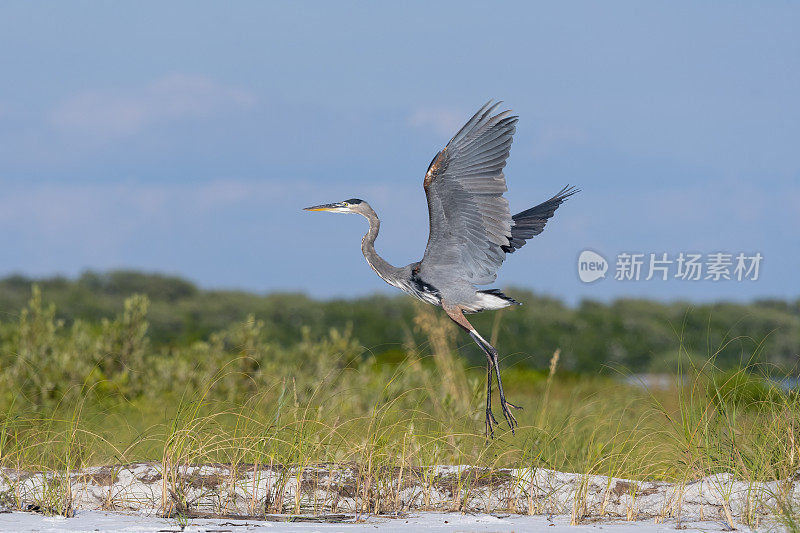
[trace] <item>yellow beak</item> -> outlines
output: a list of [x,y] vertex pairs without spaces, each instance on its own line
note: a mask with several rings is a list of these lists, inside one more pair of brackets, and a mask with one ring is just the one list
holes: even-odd
[[304,208],[304,210],[309,211],[337,211],[345,208],[346,206],[341,202],[336,202],[338,203],[323,204],[315,206]]

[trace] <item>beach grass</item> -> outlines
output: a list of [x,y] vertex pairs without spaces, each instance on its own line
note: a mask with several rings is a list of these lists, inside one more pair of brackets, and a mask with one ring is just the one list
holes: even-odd
[[[790,528],[797,528],[798,504],[791,499],[790,485],[800,466],[800,397],[777,380],[773,369],[759,362],[757,352],[738,369],[721,371],[714,366],[714,349],[700,366],[693,357],[680,358],[684,348],[676,341],[676,372],[655,382],[642,381],[617,368],[595,375],[577,375],[559,370],[564,358],[555,346],[548,367],[540,370],[516,366],[501,368],[508,398],[523,407],[515,434],[500,424],[491,440],[484,435],[485,367],[467,367],[457,351],[468,340],[432,309],[420,308],[416,324],[429,340],[421,346],[409,341],[402,349],[402,356],[388,362],[372,355],[355,341],[351,331],[331,331],[324,339],[307,337],[289,351],[263,338],[259,321],[254,318],[209,338],[158,357],[149,357],[146,333],[146,299],[132,298],[118,320],[64,327],[36,293],[21,319],[13,350],[19,361],[3,370],[3,408],[0,423],[0,468],[53,473],[34,500],[39,509],[67,516],[71,511],[69,473],[91,466],[149,462],[159,465],[172,509],[181,510],[180,467],[203,464],[266,466],[348,465],[358,469],[365,492],[389,472],[438,465],[469,465],[485,469],[544,468],[573,473],[686,484],[711,474],[727,473],[745,482],[779,481],[786,484],[775,511]],[[2,497],[8,505],[22,508],[32,503],[10,489]],[[475,479],[468,476],[454,480],[459,494],[468,493]],[[274,501],[267,510],[282,512],[292,502]],[[384,498],[373,510],[391,509],[391,499]],[[580,521],[581,503],[578,493],[572,513]]]

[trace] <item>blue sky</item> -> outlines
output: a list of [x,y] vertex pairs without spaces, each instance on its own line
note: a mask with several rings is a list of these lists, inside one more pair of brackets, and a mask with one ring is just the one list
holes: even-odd
[[[376,248],[397,266],[421,258],[427,237],[427,212],[421,182],[429,160],[469,116],[489,98],[502,99],[521,116],[506,173],[512,210],[522,210],[550,196],[568,182],[584,190],[561,208],[544,233],[505,263],[496,286],[520,286],[574,301],[629,296],[695,300],[797,297],[800,267],[800,57],[800,4],[787,2],[576,2],[486,4],[465,2],[353,3],[205,2],[17,3],[0,6],[0,220],[2,247],[0,274],[75,275],[84,270],[126,267],[181,274],[206,287],[233,287],[260,291],[297,290],[324,297],[392,291],[369,270],[358,249],[367,224],[360,218],[300,211],[306,205],[357,197],[368,199],[384,221]],[[760,252],[764,257],[758,282],[614,281],[581,284],[575,271],[579,252],[597,250],[613,263],[618,252]]]

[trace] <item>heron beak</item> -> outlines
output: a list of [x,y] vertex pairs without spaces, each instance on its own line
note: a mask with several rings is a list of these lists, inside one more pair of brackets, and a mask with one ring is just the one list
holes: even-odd
[[304,208],[304,210],[309,211],[322,211],[341,212],[345,207],[344,203],[340,202],[335,203],[325,204]]

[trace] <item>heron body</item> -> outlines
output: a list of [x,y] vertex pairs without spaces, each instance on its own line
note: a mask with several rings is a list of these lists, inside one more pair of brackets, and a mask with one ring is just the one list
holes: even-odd
[[443,150],[434,157],[425,175],[423,182],[428,204],[430,231],[425,252],[421,260],[402,267],[396,267],[388,263],[376,252],[374,244],[380,230],[380,220],[368,202],[356,198],[340,202],[309,207],[305,210],[360,214],[369,221],[369,229],[362,239],[362,252],[371,268],[386,282],[427,303],[441,306],[451,319],[468,333],[487,356],[487,383],[486,432],[493,437],[493,425],[497,424],[491,409],[492,368],[496,373],[502,411],[513,432],[517,422],[509,408],[519,408],[506,400],[499,371],[497,351],[477,332],[464,315],[481,311],[499,309],[520,303],[496,289],[480,290],[476,286],[491,284],[496,280],[498,270],[507,255],[522,247],[527,240],[540,233],[561,203],[579,190],[568,186],[547,201],[513,216],[503,195],[507,190],[503,169],[506,163],[518,118],[507,111],[492,115],[499,105],[487,103],[460,129]]
[[398,268],[390,265],[377,254],[374,247],[380,224],[378,217],[369,204],[362,200],[353,199],[346,202],[350,205],[357,205],[358,212],[367,218],[370,223],[370,230],[362,239],[362,252],[371,268],[387,283],[398,288],[424,302],[441,306],[443,299],[449,303],[461,306],[464,313],[471,313],[502,308],[519,303],[495,289],[489,290],[477,290],[473,284],[463,279],[453,279],[447,269],[441,266],[434,266],[423,269],[423,260]]

